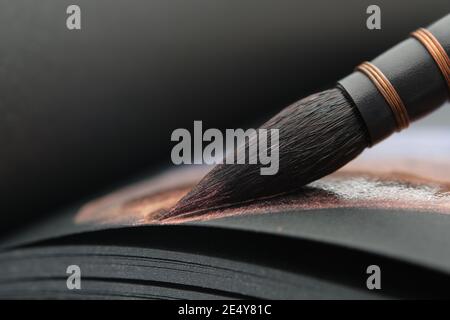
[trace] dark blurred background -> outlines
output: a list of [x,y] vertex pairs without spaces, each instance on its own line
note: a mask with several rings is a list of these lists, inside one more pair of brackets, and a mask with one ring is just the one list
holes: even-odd
[[[0,225],[3,230],[38,218],[42,215],[110,188],[120,182],[156,168],[170,165],[171,131],[180,127],[191,129],[195,120],[203,120],[204,127],[231,128],[257,125],[288,104],[312,92],[322,90],[350,72],[361,61],[370,59],[406,37],[416,28],[427,25],[450,11],[450,0],[401,0],[368,1],[362,0],[244,1],[222,0],[94,0],[0,0]],[[82,30],[70,32],[66,27],[66,8],[71,4],[80,5],[82,12]],[[366,9],[371,3],[380,6],[382,29],[370,31],[366,27]],[[450,124],[450,114],[447,107],[432,123]]]

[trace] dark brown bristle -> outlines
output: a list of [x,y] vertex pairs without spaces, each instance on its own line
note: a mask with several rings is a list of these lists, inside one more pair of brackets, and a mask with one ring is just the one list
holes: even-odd
[[279,129],[279,172],[274,175],[260,175],[260,164],[217,165],[184,197],[177,204],[164,218],[169,218],[180,215],[199,215],[207,210],[212,208],[232,206],[234,204],[272,196],[292,192],[311,182],[331,173],[343,166],[362,152],[369,144],[367,133],[361,118],[357,110],[339,88],[335,88],[314,94],[295,103],[286,108],[261,127],[268,129]]

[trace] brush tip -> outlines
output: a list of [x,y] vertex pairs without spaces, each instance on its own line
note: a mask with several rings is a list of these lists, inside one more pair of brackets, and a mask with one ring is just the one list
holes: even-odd
[[[339,88],[334,88],[307,97],[287,107],[260,128],[278,129],[279,133],[279,168],[277,173],[273,175],[261,175],[261,164],[222,164],[215,167],[184,197],[177,204],[168,214],[169,217],[186,214],[200,214],[212,208],[225,207],[245,201],[253,201],[278,194],[287,193],[297,190],[307,184],[337,170],[361,153],[369,144],[368,135],[358,112],[351,102]],[[242,148],[250,150],[252,145],[258,141],[249,139]],[[267,147],[269,149],[274,146],[269,143]]]

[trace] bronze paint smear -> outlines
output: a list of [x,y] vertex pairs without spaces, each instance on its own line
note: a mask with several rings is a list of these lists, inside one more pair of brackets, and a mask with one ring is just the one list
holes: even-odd
[[[177,223],[195,220],[205,220],[228,216],[246,214],[255,214],[293,210],[306,210],[324,208],[336,208],[349,207],[391,209],[420,210],[444,213],[450,213],[450,182],[446,182],[425,178],[415,174],[397,172],[383,173],[354,170],[349,166],[329,176],[319,180],[296,192],[267,199],[257,199],[245,203],[237,204],[232,207],[206,211],[199,215],[188,213],[183,216],[170,219],[160,220],[161,215],[169,210],[203,175],[199,172],[188,179],[180,178],[182,169],[167,173],[167,179],[174,179],[179,178],[177,184],[169,188],[158,189],[158,182],[152,183],[135,188],[131,188],[90,203],[82,208],[76,218],[77,223],[125,224],[134,225],[157,223]],[[153,191],[147,190],[151,185]]]
[[364,208],[399,209],[450,214],[450,129],[432,129],[418,130],[411,128],[403,134],[396,135],[379,145],[366,151],[359,157],[337,172],[315,182],[295,193],[282,195],[266,199],[257,199],[244,203],[238,203],[232,207],[210,210],[198,215],[192,212],[180,217],[162,220],[161,217],[185,194],[190,190],[210,168],[206,167],[190,166],[170,170],[138,184],[129,186],[87,204],[81,208],[75,219],[77,223],[87,223],[131,225],[173,223],[196,220],[205,220],[234,215],[272,213],[289,210],[307,210],[319,208]]

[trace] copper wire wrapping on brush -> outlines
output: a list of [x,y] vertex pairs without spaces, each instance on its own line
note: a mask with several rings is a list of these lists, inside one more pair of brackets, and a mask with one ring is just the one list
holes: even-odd
[[385,99],[390,107],[394,115],[397,125],[397,130],[399,131],[409,126],[409,117],[406,109],[401,99],[396,90],[384,74],[375,66],[369,62],[365,61],[355,69],[366,75],[374,84],[378,89]]
[[410,34],[415,38],[425,47],[432,57],[436,63],[439,68],[445,79],[450,93],[450,58],[446,53],[444,49],[437,39],[432,35],[434,34],[423,28],[421,28],[416,31]]

